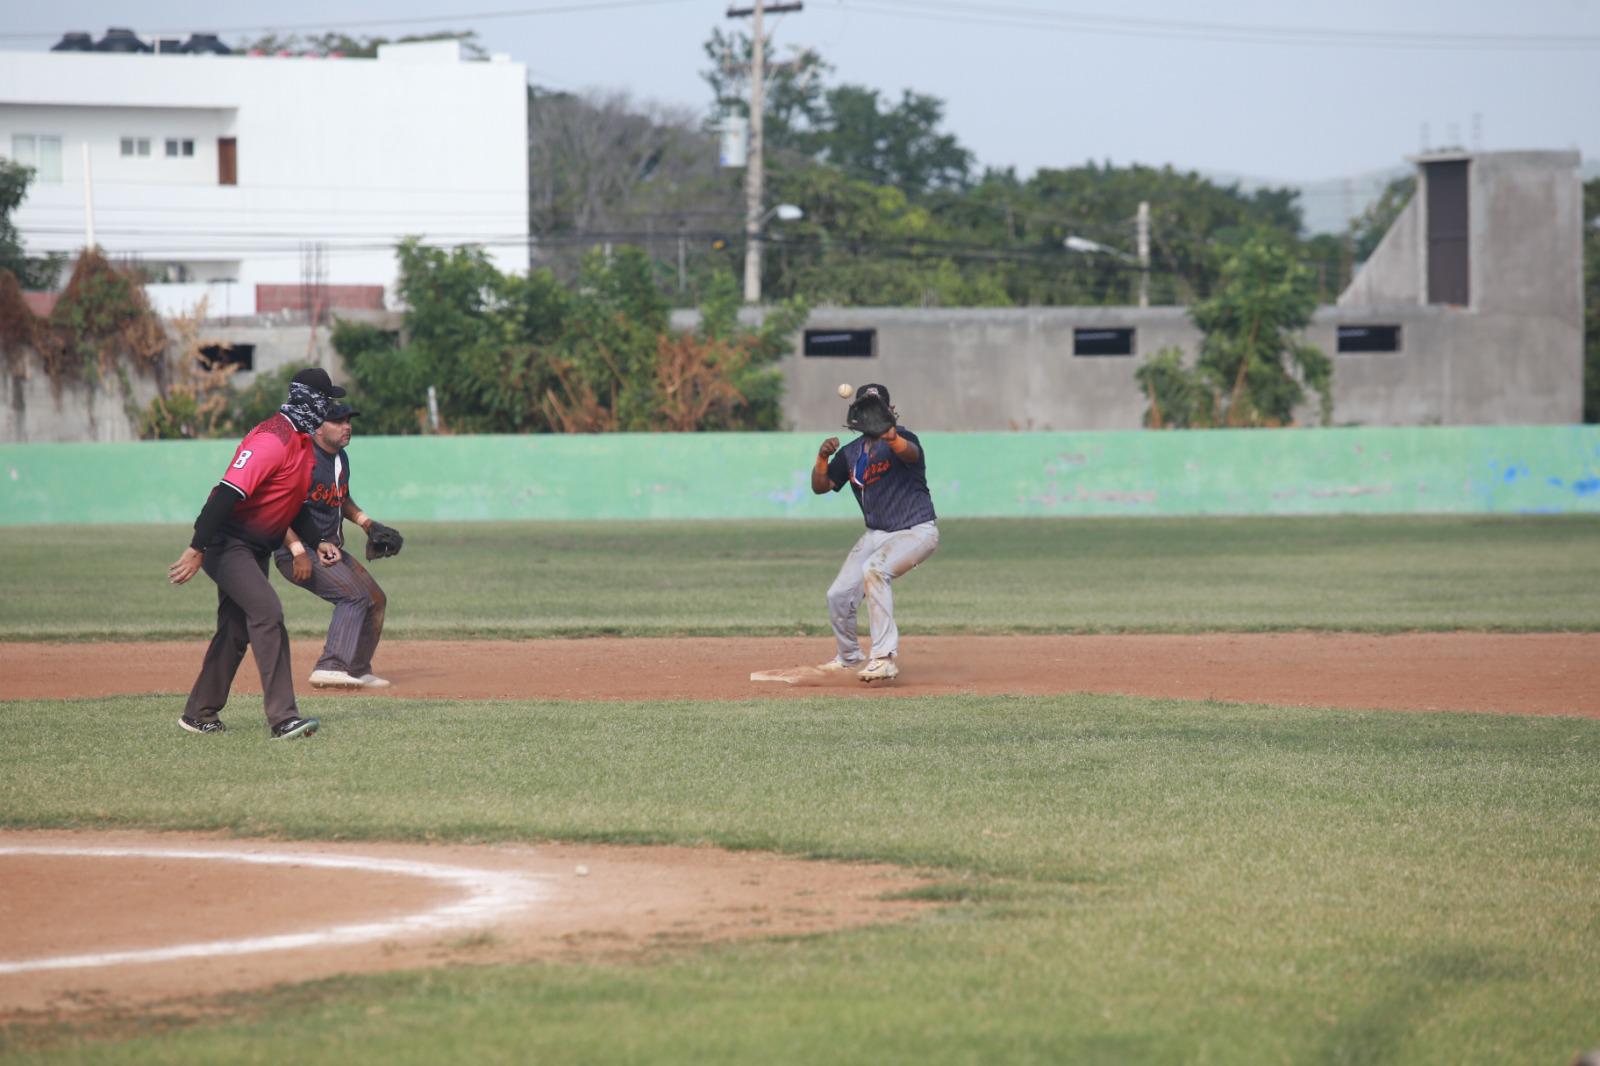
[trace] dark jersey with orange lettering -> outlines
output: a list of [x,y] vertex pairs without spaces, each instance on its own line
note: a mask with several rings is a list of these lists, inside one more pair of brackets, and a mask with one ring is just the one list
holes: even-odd
[[867,528],[892,532],[934,521],[936,517],[926,479],[926,452],[916,434],[900,426],[896,433],[917,447],[920,454],[919,462],[908,464],[901,460],[884,441],[862,436],[850,441],[833,454],[828,465],[828,475],[835,493],[849,483],[862,510]]
[[262,550],[277,548],[305,500],[311,477],[311,451],[313,447],[309,435],[299,432],[281,411],[252,429],[243,439],[220,483],[241,497],[219,529]]
[[348,454],[342,449],[331,455],[314,444],[311,482],[305,505],[315,520],[321,540],[328,541],[343,546],[342,506],[348,494],[350,472]]

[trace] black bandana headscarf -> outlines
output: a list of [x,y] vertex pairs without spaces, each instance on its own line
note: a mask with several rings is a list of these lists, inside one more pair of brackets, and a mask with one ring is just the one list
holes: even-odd
[[324,420],[331,398],[319,391],[299,382],[290,382],[287,402],[280,406],[280,411],[293,423],[297,430],[308,434],[314,431]]

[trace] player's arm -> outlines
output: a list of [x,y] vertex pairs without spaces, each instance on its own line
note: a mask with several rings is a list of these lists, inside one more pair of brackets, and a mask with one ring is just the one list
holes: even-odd
[[195,522],[191,543],[169,568],[169,580],[174,584],[184,584],[200,570],[204,552],[244,494],[235,486],[223,480],[215,486]]
[[284,546],[292,556],[291,579],[297,583],[304,583],[310,579],[312,571],[311,561],[304,541],[292,527],[285,532]]
[[365,532],[370,532],[373,521],[347,494],[342,503],[341,512],[343,518],[353,522]]
[[830,460],[840,446],[838,437],[830,437],[821,444],[811,474],[811,487],[815,494],[826,494],[834,489],[835,484],[829,472]]
[[879,439],[886,443],[898,458],[904,463],[912,465],[920,462],[922,457],[918,446],[899,434],[897,428],[891,426]]

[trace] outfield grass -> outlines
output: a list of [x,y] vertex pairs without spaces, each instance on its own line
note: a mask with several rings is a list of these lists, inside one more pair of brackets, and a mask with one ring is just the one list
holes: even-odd
[[[1600,626],[1590,590],[1600,586],[1600,517],[1419,517],[952,520],[943,522],[939,553],[897,588],[897,619],[911,633],[1079,632],[1328,629],[1382,632],[1413,629],[1594,630]],[[827,632],[823,594],[860,528],[856,522],[409,524],[405,553],[372,566],[391,598],[386,631],[389,637],[531,637],[561,635],[767,635]],[[181,589],[166,584],[165,569],[187,541],[186,529],[158,526],[0,527],[0,640],[203,638],[213,630],[216,590],[203,576]],[[330,608],[274,575],[296,636],[323,633]]]
[[885,860],[940,870],[943,897],[959,901],[906,926],[714,948],[635,965],[522,965],[349,978],[232,1001],[237,1014],[160,1033],[7,1030],[0,1049],[35,1062],[861,1062],[1566,1063],[1578,1048],[1600,1044],[1599,721],[1333,712],[1090,696],[698,703],[446,703],[311,696],[303,704],[327,723],[314,741],[275,746],[247,713],[221,738],[180,734],[171,698],[11,702],[0,707],[0,822],[10,826],[161,827],[322,838],[667,841]]

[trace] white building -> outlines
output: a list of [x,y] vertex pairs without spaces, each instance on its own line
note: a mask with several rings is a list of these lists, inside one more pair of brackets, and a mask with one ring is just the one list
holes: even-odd
[[152,298],[163,311],[177,310],[208,294],[212,313],[238,315],[302,307],[306,293],[342,306],[372,306],[381,286],[391,308],[398,274],[393,245],[408,234],[438,245],[482,244],[503,271],[528,270],[526,69],[498,55],[491,61],[463,61],[455,40],[381,46],[377,59],[83,52],[0,53],[0,152],[39,169],[15,222],[30,253],[79,252],[90,235],[111,257],[134,259],[173,285],[151,285]]

